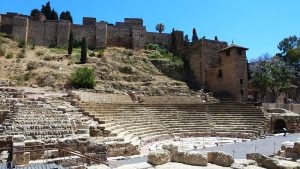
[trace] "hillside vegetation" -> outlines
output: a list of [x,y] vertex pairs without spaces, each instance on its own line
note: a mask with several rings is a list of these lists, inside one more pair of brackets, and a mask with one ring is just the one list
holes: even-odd
[[[50,87],[54,89],[63,89],[70,87],[69,80],[70,75],[79,67],[89,67],[94,69],[96,80],[95,89],[99,92],[118,93],[130,90],[137,91],[143,91],[150,95],[182,95],[193,94],[184,82],[176,80],[165,75],[175,75],[180,78],[183,74],[181,73],[183,66],[183,61],[178,57],[174,56],[170,53],[157,48],[149,48],[145,50],[135,51],[122,48],[108,48],[104,50],[88,51],[88,59],[86,64],[78,64],[80,60],[80,48],[74,48],[72,56],[69,56],[66,49],[60,48],[49,48],[15,41],[2,34],[0,36],[0,78],[10,80],[21,86],[29,86]],[[156,64],[157,67],[154,66],[153,62],[161,64]]]

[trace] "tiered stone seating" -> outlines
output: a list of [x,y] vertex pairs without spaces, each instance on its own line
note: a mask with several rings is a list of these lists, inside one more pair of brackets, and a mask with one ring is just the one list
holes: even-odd
[[32,98],[29,93],[33,95],[38,95],[40,93],[28,92],[15,88],[2,86],[0,89],[0,135],[24,135],[28,139],[40,139],[63,138],[75,135],[82,135],[89,136],[90,132],[90,126],[99,126],[99,124],[91,118],[84,115],[70,103],[55,97],[44,97]]
[[228,103],[226,104],[213,104],[209,106],[208,110],[209,116],[209,120],[212,124],[212,131],[216,133],[216,135],[222,135],[222,134],[234,136],[238,136],[240,137],[244,135],[258,134],[265,130],[266,122],[266,118],[260,109],[252,105],[244,104]]
[[250,137],[259,133],[259,131],[263,130],[266,123],[264,115],[260,109],[250,105],[233,103],[203,104],[189,104],[183,101],[181,104],[155,104],[148,103],[138,104],[131,103],[121,104],[109,103],[102,104],[82,102],[78,105],[89,115],[100,122],[106,130],[109,130],[130,141],[134,144],[146,143],[151,141],[173,137],[175,135],[191,136],[214,135],[240,137]]
[[23,134],[27,137],[42,139],[43,138],[60,138],[69,136],[73,134],[72,127],[68,117],[61,111],[53,110],[51,106],[38,101],[27,101],[23,103],[18,103],[14,105],[14,107],[11,112],[8,113],[6,118],[3,124],[7,127],[4,134],[9,135],[19,135]]

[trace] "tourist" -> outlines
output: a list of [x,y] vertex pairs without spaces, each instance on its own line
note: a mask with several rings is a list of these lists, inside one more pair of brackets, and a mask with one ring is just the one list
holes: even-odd
[[283,128],[284,135],[282,136],[286,136],[287,130],[286,128]]

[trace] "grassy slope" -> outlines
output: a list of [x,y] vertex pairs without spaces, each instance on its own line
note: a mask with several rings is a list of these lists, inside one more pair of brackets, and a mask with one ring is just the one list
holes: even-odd
[[65,49],[49,48],[37,46],[32,50],[32,45],[27,45],[26,50],[26,58],[21,58],[17,55],[20,55],[22,48],[18,48],[18,43],[10,39],[0,36],[0,48],[4,49],[6,54],[11,53],[14,58],[8,59],[4,56],[0,56],[0,78],[13,80],[19,85],[28,85],[33,84],[42,87],[49,86],[55,88],[63,89],[68,81],[68,77],[72,71],[81,66],[89,66],[94,68],[96,75],[97,84],[96,89],[111,92],[125,92],[129,90],[140,91],[144,91],[149,94],[154,95],[162,95],[166,94],[170,95],[174,95],[191,93],[184,82],[177,81],[163,75],[149,60],[149,55],[151,52],[143,50],[139,51],[134,51],[122,48],[109,48],[105,50],[101,56],[97,56],[99,52],[93,52],[96,56],[92,57],[88,57],[88,63],[83,65],[75,63],[79,60],[80,54],[80,50],[76,48],[71,56],[66,55],[67,51]]

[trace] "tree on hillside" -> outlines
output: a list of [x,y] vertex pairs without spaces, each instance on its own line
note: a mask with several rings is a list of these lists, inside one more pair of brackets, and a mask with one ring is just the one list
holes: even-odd
[[286,61],[298,71],[300,71],[300,45],[299,47],[289,50],[285,56],[284,55],[284,60]]
[[279,42],[278,47],[277,45],[278,49],[282,52],[279,54],[278,54],[282,59],[290,65],[297,69],[298,70],[300,70],[300,38],[294,35],[295,36],[291,36],[287,38],[286,38]]
[[32,9],[34,10],[31,10],[31,12],[30,16],[35,17],[40,15],[41,14],[40,10],[36,9]]
[[193,28],[192,37],[192,42],[195,42],[199,40],[197,33],[195,28]]
[[279,42],[278,46],[277,46],[279,50],[280,50],[282,55],[284,55],[290,50],[294,48],[295,48],[300,45],[300,39],[295,35],[293,36],[289,36],[291,37],[286,38]]
[[71,55],[72,53],[74,44],[73,31],[71,30],[69,35],[68,48],[68,54]]
[[160,33],[162,33],[165,29],[165,25],[162,23],[160,23],[156,25],[156,30]]
[[259,96],[258,100],[262,101],[268,92],[269,91],[271,95],[272,101],[272,102],[276,102],[276,101],[278,97],[281,93],[286,91],[291,83],[291,79],[292,79],[294,73],[293,69],[278,57],[271,57],[267,54],[266,54],[256,59],[258,60],[253,61],[250,64],[251,77],[250,82],[249,80],[251,86],[258,91]]
[[69,11],[63,12],[65,11],[61,12],[59,19],[65,20],[69,20],[72,24],[73,23],[73,19],[70,12]]
[[188,45],[190,41],[188,35],[185,35],[184,38],[184,46],[187,46]]
[[81,64],[85,64],[87,60],[87,47],[86,40],[87,39],[83,38],[81,44],[82,42],[81,47],[81,56],[80,60]]
[[49,0],[46,4],[47,5],[42,5],[41,14],[42,12],[43,16],[44,14],[47,20],[50,20],[51,9],[50,2]]

